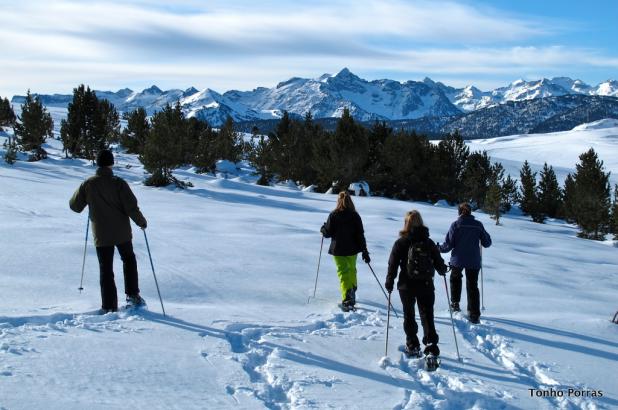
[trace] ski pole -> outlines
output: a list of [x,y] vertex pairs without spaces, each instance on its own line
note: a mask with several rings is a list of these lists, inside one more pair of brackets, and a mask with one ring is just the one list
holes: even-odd
[[386,335],[385,350],[385,356],[389,355],[388,354],[388,348],[389,332],[390,312],[390,308],[391,304],[390,302],[391,296],[391,292],[389,292],[388,295],[388,304],[387,323]]
[[370,263],[367,263],[373,275],[381,289],[385,297],[388,301],[388,306],[393,309],[393,311],[396,317],[399,318],[399,317],[395,309],[392,305],[390,301],[390,298],[388,297],[386,292],[383,287],[374,271],[371,266]]
[[166,316],[164,307],[157,280],[151,255],[151,254],[145,229],[142,229],[144,234],[145,240],[147,247],[148,253],[153,275],[155,282],[162,309],[164,317],[165,316]]
[[309,303],[311,298],[311,297],[315,298],[316,293],[317,289],[318,278],[320,266],[322,252],[324,239],[324,236],[322,236],[320,250],[317,268],[316,275],[314,290],[313,295],[314,296],[309,296],[307,303]]
[[480,246],[481,266],[481,307],[482,311],[485,311],[484,300],[484,287],[483,268],[482,248],[482,246]]
[[448,289],[447,284],[446,277],[445,275],[443,276],[444,280],[445,288],[447,299],[452,326],[453,333],[454,337],[458,359],[461,363],[461,359],[458,347],[457,339],[455,331],[454,321],[452,311]]
[[78,289],[81,293],[83,289],[83,282],[85,267],[86,254],[87,246],[87,242],[89,230],[90,218],[89,219],[90,211],[88,214],[87,223],[87,227],[86,232],[84,249],[83,258],[82,269],[81,276],[80,285]]

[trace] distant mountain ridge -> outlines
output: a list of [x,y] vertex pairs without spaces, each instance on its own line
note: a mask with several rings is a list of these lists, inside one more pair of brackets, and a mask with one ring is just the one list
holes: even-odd
[[[401,82],[387,79],[368,81],[360,78],[345,68],[335,75],[325,74],[315,79],[292,78],[272,88],[259,87],[251,91],[228,91],[222,94],[210,89],[201,90],[191,87],[185,90],[173,89],[164,91],[154,85],[140,92],[136,92],[127,88],[116,91],[95,91],[98,97],[108,99],[122,113],[142,107],[150,114],[160,110],[167,104],[179,102],[187,115],[205,120],[215,126],[221,125],[229,115],[237,122],[251,122],[280,118],[284,110],[301,117],[310,111],[314,118],[339,118],[345,108],[349,109],[353,116],[360,121],[397,121],[422,124],[430,121],[439,124],[441,128],[448,129],[460,125],[472,135],[477,135],[479,131],[469,124],[495,124],[499,119],[478,120],[478,118],[500,112],[503,116],[506,112],[515,129],[521,128],[522,119],[509,115],[515,112],[531,117],[522,123],[537,122],[541,118],[545,120],[558,112],[563,112],[576,101],[583,105],[587,99],[558,99],[552,103],[531,105],[548,112],[542,113],[533,113],[519,107],[502,110],[497,107],[543,99],[574,96],[589,97],[618,97],[618,81],[609,80],[594,86],[566,77],[559,77],[534,81],[517,80],[507,86],[484,92],[473,86],[454,88],[427,78],[422,81],[411,81]],[[66,106],[72,99],[72,95],[39,95],[44,104],[50,106]],[[12,103],[22,103],[24,96],[13,96]],[[602,105],[612,100],[592,100]],[[556,107],[566,103],[562,109]]]

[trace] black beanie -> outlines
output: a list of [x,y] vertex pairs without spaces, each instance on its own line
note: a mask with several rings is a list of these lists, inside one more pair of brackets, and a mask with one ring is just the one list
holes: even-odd
[[110,166],[114,164],[114,158],[112,153],[110,150],[104,149],[99,152],[96,160],[97,166],[101,167],[105,167]]

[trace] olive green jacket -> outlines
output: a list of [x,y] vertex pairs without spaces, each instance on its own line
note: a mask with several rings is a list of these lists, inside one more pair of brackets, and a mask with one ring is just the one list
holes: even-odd
[[96,247],[113,246],[128,242],[132,239],[132,233],[129,218],[142,228],[146,228],[147,223],[138,206],[137,200],[126,181],[114,175],[111,169],[106,167],[98,167],[96,175],[85,180],[75,192],[69,202],[70,208],[79,214],[85,207],[89,205],[89,216],[92,223],[93,235]]

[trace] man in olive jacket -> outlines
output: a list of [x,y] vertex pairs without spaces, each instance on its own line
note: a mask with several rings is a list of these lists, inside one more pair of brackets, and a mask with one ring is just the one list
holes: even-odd
[[112,169],[114,162],[113,154],[108,150],[103,150],[98,153],[96,175],[85,180],[75,192],[69,203],[71,209],[79,214],[85,207],[89,206],[89,217],[92,223],[92,228],[100,269],[100,279],[102,306],[103,312],[117,311],[118,307],[117,293],[114,277],[113,267],[114,247],[118,248],[123,263],[125,290],[127,297],[127,302],[134,305],[141,305],[145,303],[139,294],[137,264],[132,245],[132,234],[129,217],[141,228],[146,230],[147,222],[138,207],[137,200],[126,181],[114,175]]

